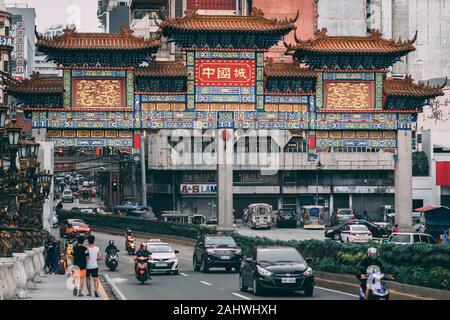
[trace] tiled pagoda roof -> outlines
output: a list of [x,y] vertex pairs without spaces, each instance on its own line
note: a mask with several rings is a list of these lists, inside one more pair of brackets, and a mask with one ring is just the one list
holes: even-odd
[[298,13],[294,19],[286,19],[282,20],[272,19],[268,19],[264,17],[264,13],[259,9],[253,8],[252,15],[248,16],[222,15],[198,15],[196,9],[186,11],[186,15],[181,18],[171,18],[163,20],[159,25],[164,35],[174,32],[196,32],[207,31],[230,32],[263,33],[271,33],[286,34],[296,28],[294,24],[298,17]]
[[403,55],[415,50],[413,44],[417,37],[417,32],[412,40],[402,41],[389,40],[382,38],[380,33],[376,30],[371,30],[370,35],[365,37],[351,36],[326,36],[327,28],[315,31],[315,38],[308,40],[301,40],[295,37],[296,43],[292,45],[285,43],[287,49],[287,53],[291,53],[297,51],[321,54],[397,54]]
[[136,77],[187,77],[186,69],[182,60],[175,61],[152,61],[149,66],[136,68],[136,72],[135,73]]
[[129,28],[123,26],[120,33],[82,33],[76,32],[75,28],[66,28],[63,35],[50,38],[46,38],[38,35],[38,40],[36,46],[40,49],[84,50],[106,50],[127,51],[153,49],[157,49],[161,46],[161,42],[159,38],[145,39],[141,37],[132,36],[134,31]]
[[387,78],[384,83],[384,93],[386,96],[407,97],[428,98],[432,98],[444,95],[444,92],[441,90],[446,86],[447,78],[443,85],[439,85],[431,86],[423,84],[418,84],[414,83],[412,77],[408,76],[403,80],[395,80],[391,78]]
[[28,93],[33,94],[37,93],[54,94],[58,94],[63,92],[63,81],[61,77],[41,77],[39,73],[33,73],[30,79],[26,79],[18,83],[10,84],[7,89],[8,93]]
[[265,66],[265,77],[285,77],[296,78],[300,77],[307,78],[316,78],[318,73],[308,68],[303,67],[296,61],[288,63],[282,62],[275,62],[271,59],[267,59]]

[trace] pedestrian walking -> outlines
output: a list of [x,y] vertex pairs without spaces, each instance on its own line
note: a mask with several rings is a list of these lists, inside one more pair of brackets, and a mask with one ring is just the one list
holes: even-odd
[[400,228],[399,228],[398,224],[395,224],[394,228],[392,229],[392,233],[396,233],[400,232]]
[[46,248],[46,252],[45,263],[46,272],[51,274],[53,271],[53,267],[55,263],[55,252],[56,240],[54,236],[52,236],[47,243],[45,247]]
[[73,255],[72,257],[73,248],[75,244],[75,239],[72,234],[71,236],[70,234],[68,241],[67,239],[66,248],[66,262],[67,266],[69,266],[73,264]]
[[75,297],[78,293],[79,298],[83,296],[82,291],[84,283],[84,279],[86,278],[86,273],[87,261],[89,257],[89,252],[87,248],[83,245],[84,241],[84,237],[79,237],[77,240],[77,245],[73,249],[72,254],[74,258],[73,264],[74,268],[73,269],[75,281],[79,286],[76,285],[73,290],[73,294]]
[[99,248],[95,244],[95,237],[91,234],[88,238],[88,244],[89,258],[87,262],[86,278],[88,291],[88,296],[92,296],[91,283],[91,277],[93,278],[94,284],[94,291],[95,297],[99,297],[98,292],[99,281],[98,276],[98,261],[101,260],[101,256]]

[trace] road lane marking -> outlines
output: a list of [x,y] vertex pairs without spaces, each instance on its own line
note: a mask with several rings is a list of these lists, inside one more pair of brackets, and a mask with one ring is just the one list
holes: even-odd
[[212,286],[212,284],[205,281],[199,281],[202,283],[206,285]]
[[107,274],[104,274],[104,276],[107,281],[112,288],[115,294],[118,296],[119,300],[127,300],[127,299],[124,295],[116,285]]
[[238,293],[231,293],[234,295],[240,298],[247,300],[252,300],[252,298],[248,297]]
[[316,286],[314,287],[316,288],[327,291],[340,294],[349,296],[358,298],[360,296],[352,294],[340,291],[335,290],[322,287]]
[[187,277],[190,276],[184,273],[179,273],[183,276]]

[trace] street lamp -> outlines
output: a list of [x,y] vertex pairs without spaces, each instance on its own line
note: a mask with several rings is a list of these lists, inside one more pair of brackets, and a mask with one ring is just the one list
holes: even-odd
[[15,122],[18,121],[14,118],[13,117],[12,121],[5,126],[6,132],[7,132],[8,140],[10,146],[17,146],[19,142],[20,135],[22,128],[23,127]]
[[315,203],[316,207],[318,205],[319,195],[318,189],[319,187],[319,170],[321,169],[322,165],[320,161],[320,159],[317,164],[316,175],[316,199]]

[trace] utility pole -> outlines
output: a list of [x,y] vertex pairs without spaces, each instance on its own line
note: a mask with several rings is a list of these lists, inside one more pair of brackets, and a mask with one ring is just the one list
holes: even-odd
[[146,131],[142,131],[141,138],[140,136],[141,141],[140,145],[141,161],[141,178],[142,188],[141,186],[142,194],[142,204],[143,206],[147,206],[147,192],[146,171],[146,167],[145,158],[146,160],[145,153],[145,139]]

